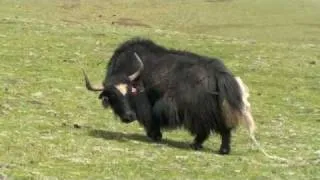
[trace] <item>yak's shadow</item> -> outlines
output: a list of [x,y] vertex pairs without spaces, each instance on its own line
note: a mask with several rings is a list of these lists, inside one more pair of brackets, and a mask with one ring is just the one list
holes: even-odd
[[[182,149],[186,150],[190,150],[194,151],[190,146],[190,142],[184,142],[167,139],[163,139],[159,142],[155,142],[150,139],[145,135],[134,133],[129,133],[115,132],[103,130],[99,130],[95,129],[90,131],[89,130],[89,135],[98,138],[102,138],[106,140],[110,140],[121,141],[121,142],[126,141],[137,141],[145,143],[155,143],[165,145],[170,147]],[[210,149],[204,147],[201,151],[202,152],[209,152],[214,153],[214,151]]]

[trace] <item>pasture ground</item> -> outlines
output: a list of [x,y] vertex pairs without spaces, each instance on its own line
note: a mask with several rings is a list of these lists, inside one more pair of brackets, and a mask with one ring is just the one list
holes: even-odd
[[[187,180],[192,179],[297,179],[319,179],[320,175],[320,51],[320,0],[203,0],[199,1],[163,0],[146,1],[114,0],[105,1],[101,0],[0,0],[0,179],[10,178],[17,179],[179,179]],[[219,136],[211,136],[205,144],[204,151],[192,151],[187,146],[193,139],[185,130],[177,130],[164,133],[164,141],[160,144],[151,143],[145,136],[142,128],[135,123],[128,125],[120,123],[112,114],[110,110],[104,110],[97,98],[97,94],[85,90],[80,68],[85,67],[92,81],[101,82],[107,61],[118,44],[125,40],[135,36],[148,37],[167,47],[189,50],[201,54],[221,58],[235,74],[241,76],[250,89],[251,95],[250,100],[257,126],[257,138],[269,153],[289,159],[289,162],[281,162],[268,159],[252,145],[244,128],[239,127],[233,135],[231,155],[221,156],[217,154],[220,143]]]

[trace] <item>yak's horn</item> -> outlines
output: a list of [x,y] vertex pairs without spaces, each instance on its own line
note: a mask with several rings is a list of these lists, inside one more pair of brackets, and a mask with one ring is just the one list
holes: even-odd
[[82,69],[85,81],[86,88],[90,91],[103,91],[104,89],[104,87],[102,85],[98,86],[92,86],[87,75],[83,69]]
[[144,65],[141,59],[137,54],[137,53],[134,52],[134,54],[136,58],[139,63],[140,67],[139,68],[136,72],[129,76],[130,81],[132,81],[136,79],[140,74],[144,68]]

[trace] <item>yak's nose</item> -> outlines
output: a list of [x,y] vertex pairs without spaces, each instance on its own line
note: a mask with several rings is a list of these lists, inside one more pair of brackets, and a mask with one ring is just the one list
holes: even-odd
[[134,120],[136,119],[136,114],[133,112],[129,112],[129,114],[128,112],[126,116],[129,118],[127,119]]
[[124,122],[129,123],[135,120],[137,119],[135,118],[137,118],[135,113],[133,112],[127,112],[124,117],[124,119],[123,117]]

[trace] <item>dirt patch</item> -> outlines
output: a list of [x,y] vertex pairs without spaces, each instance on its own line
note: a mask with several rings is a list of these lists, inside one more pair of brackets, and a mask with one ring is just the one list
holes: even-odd
[[0,24],[19,24],[19,22],[15,20],[7,19],[0,19]]
[[218,24],[210,25],[206,25],[198,26],[202,29],[220,29],[237,28],[264,28],[283,27],[287,27],[291,25],[289,24],[260,24],[262,25],[257,24],[241,23],[242,24],[238,23],[240,24]]
[[70,9],[77,8],[81,6],[81,4],[80,0],[61,0],[58,6],[61,8],[66,9]]
[[83,24],[79,22],[79,21],[67,19],[61,19],[61,21],[69,24]]
[[133,19],[129,18],[120,18],[117,20],[112,22],[112,24],[126,26],[137,26],[149,28],[152,27],[148,25],[144,23],[143,23],[138,20]]
[[106,37],[106,34],[104,33],[94,33],[93,35],[97,37]]
[[320,24],[316,23],[297,23],[298,25],[310,27],[315,28],[320,28]]
[[233,0],[206,0],[206,2],[216,3],[217,2],[231,2]]
[[236,28],[248,28],[256,26],[253,24],[221,24],[219,25],[204,25],[200,26],[202,30],[203,29],[221,29]]

